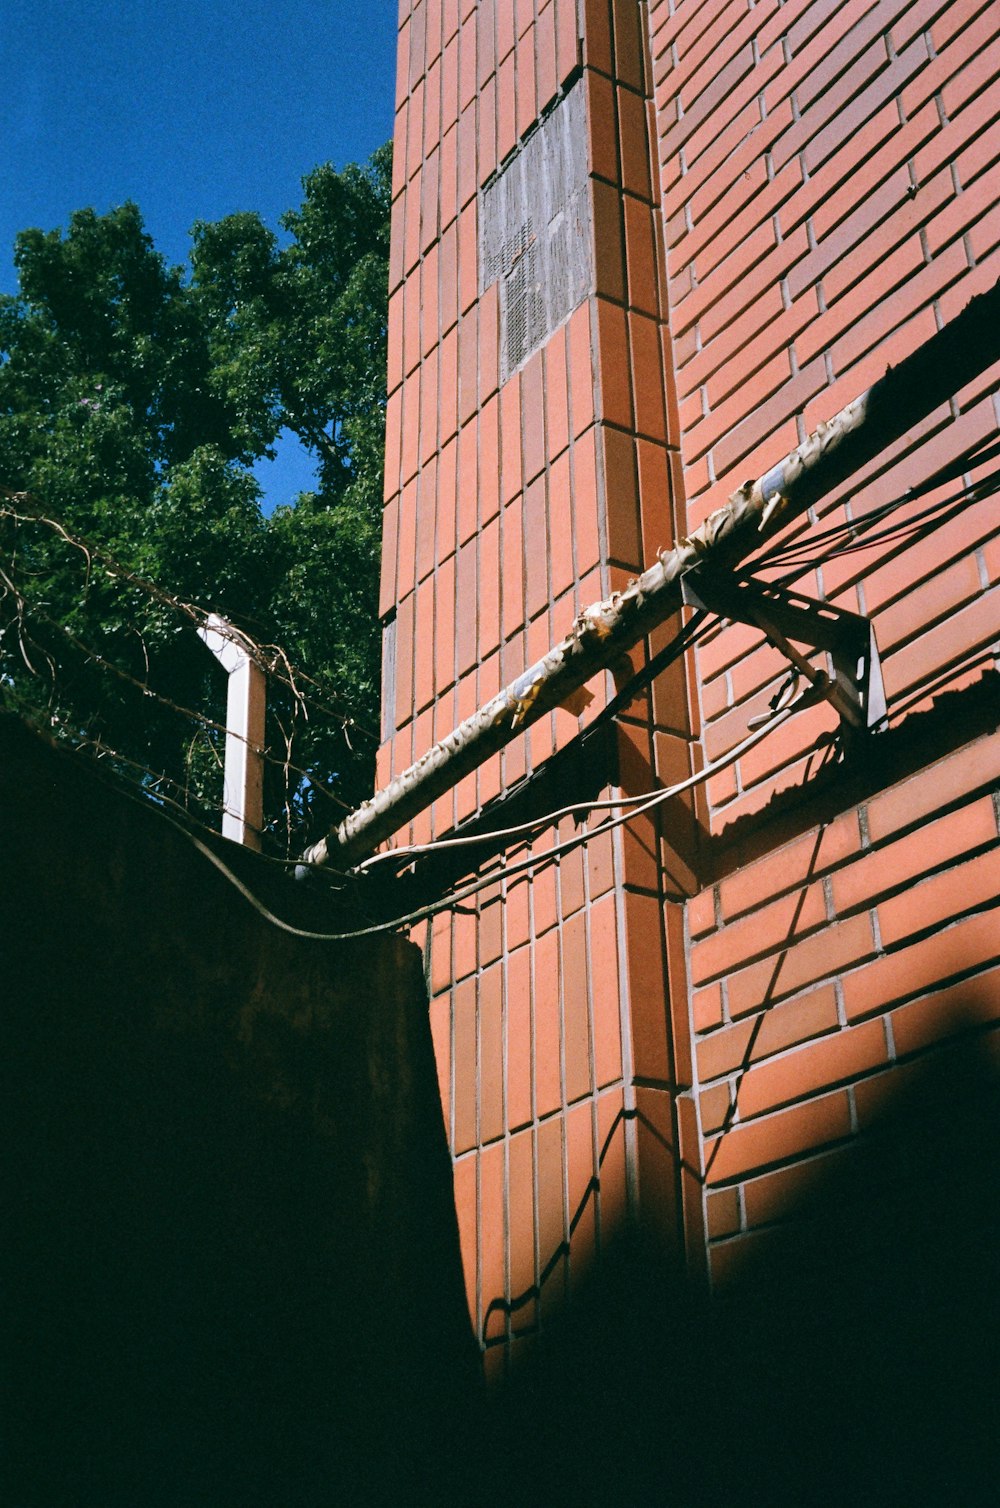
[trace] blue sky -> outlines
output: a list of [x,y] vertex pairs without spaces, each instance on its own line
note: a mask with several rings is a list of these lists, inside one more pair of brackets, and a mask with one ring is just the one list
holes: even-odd
[[[138,204],[157,247],[171,263],[187,261],[189,227],[198,219],[213,220],[238,210],[257,210],[275,230],[279,214],[300,202],[300,179],[318,163],[364,161],[392,132],[397,0],[148,0],[0,0],[0,59],[4,84],[0,94],[0,292],[17,291],[12,252],[16,231],[33,225],[46,230],[65,225],[73,209],[91,206],[101,213],[130,198]],[[311,473],[298,447],[285,444],[276,463],[259,471],[271,506],[311,483]]]

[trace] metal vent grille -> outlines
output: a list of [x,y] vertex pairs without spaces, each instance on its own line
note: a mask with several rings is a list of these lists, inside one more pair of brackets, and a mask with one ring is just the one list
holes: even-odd
[[498,281],[500,286],[500,377],[503,382],[520,367],[594,290],[585,100],[582,84],[577,84],[563,97],[480,196],[480,292]]

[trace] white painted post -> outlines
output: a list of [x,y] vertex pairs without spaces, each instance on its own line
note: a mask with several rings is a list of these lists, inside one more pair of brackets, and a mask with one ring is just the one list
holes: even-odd
[[224,836],[254,849],[260,850],[263,822],[263,747],[265,728],[266,685],[264,673],[251,655],[247,641],[234,627],[218,615],[210,614],[205,627],[197,629],[199,636],[228,673],[228,682],[222,830]]

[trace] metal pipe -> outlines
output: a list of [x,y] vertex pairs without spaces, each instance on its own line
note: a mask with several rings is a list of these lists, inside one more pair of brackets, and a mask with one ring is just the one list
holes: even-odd
[[266,681],[264,673],[253,657],[250,644],[240,632],[214,612],[196,632],[227,672],[227,733],[225,746],[222,836],[260,851],[263,825],[263,764],[262,749],[265,737]]
[[582,611],[566,638],[345,819],[303,856],[306,863],[348,866],[371,853],[393,833],[542,716],[565,702],[599,670],[609,667],[681,606],[680,578],[690,568],[710,561],[713,569],[730,568],[913,427],[1000,357],[1000,283],[972,300],[956,318],[808,438],[763,477],[743,485],[693,533],[666,551],[623,591]]

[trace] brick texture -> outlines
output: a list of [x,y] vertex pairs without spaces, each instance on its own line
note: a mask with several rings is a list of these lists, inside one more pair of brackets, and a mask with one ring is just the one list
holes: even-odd
[[[382,614],[395,619],[396,671],[389,737],[378,759],[383,783],[547,650],[584,608],[641,565],[647,539],[666,546],[674,535],[678,452],[666,321],[667,303],[658,178],[652,144],[647,8],[625,3],[401,0],[390,291],[389,400]],[[483,894],[472,915],[441,913],[426,936],[442,1103],[455,1163],[470,1313],[486,1350],[531,1334],[580,1279],[601,1243],[623,1218],[643,1160],[649,1190],[660,1189],[664,1234],[682,1219],[656,1138],[626,1136],[621,1113],[634,1052],[623,1019],[636,1010],[635,1068],[651,1082],[651,1117],[672,1146],[674,1033],[656,829],[610,837],[554,861],[545,856],[552,842],[578,833],[572,822],[539,837],[530,874]],[[587,97],[594,239],[594,292],[500,385],[498,286],[483,289],[477,239],[482,188],[573,82]],[[604,704],[602,683],[588,714],[556,713],[422,814],[396,841],[437,839],[546,763]],[[687,706],[670,712],[676,772],[688,773],[690,737]],[[646,699],[644,782],[653,778],[654,708]]]
[[[705,1177],[707,1231],[731,1270],[741,1245],[803,1195],[815,1165],[858,1132],[860,1104],[874,1105],[913,1058],[996,1019],[998,740],[961,734],[963,715],[995,685],[998,639],[994,523],[984,502],[945,518],[938,529],[799,571],[798,589],[871,616],[882,650],[891,739],[900,747],[950,714],[953,753],[929,757],[906,777],[873,782],[859,805],[844,757],[822,744],[837,722],[817,711],[798,718],[708,784],[706,822],[722,874],[688,904],[691,1023]],[[995,7],[905,0],[697,5],[656,0],[649,6],[659,176],[688,526],[695,526],[747,477],[761,475],[822,419],[830,417],[940,327],[1000,274],[989,169],[1000,153],[996,100],[998,22]],[[823,523],[839,523],[896,498],[998,431],[995,372],[925,421],[818,508]],[[741,739],[784,675],[784,659],[750,629],[730,625],[703,642],[693,665],[708,757],[719,757]],[[824,779],[831,794],[822,826],[803,821],[789,842],[776,819]]]
[[[999,155],[995,8],[946,0],[532,0],[401,1],[393,216],[382,614],[396,622],[391,734],[378,758],[383,783],[549,648],[588,602],[607,594],[931,335],[1000,273],[992,171]],[[665,814],[554,860],[546,850],[579,831],[571,822],[536,839],[530,875],[504,877],[465,914],[443,913],[426,934],[434,1043],[452,1152],[470,1312],[487,1353],[531,1336],[573,1291],[635,1198],[647,1229],[717,1275],[734,1269],[876,1112],[885,1085],[957,1035],[984,1031],[997,1019],[998,738],[981,735],[1000,639],[997,535],[982,501],[944,515],[939,527],[798,567],[797,588],[873,618],[890,706],[884,759],[846,755],[828,704],[798,715]],[[571,82],[587,96],[594,292],[500,385],[498,289],[479,290],[480,191]],[[727,755],[777,690],[786,662],[754,629],[722,624],[629,709],[617,778],[637,793]],[[799,524],[799,539],[900,497],[998,430],[994,371],[919,424]],[[552,713],[423,815],[399,841],[438,838],[544,766],[603,706],[613,678],[597,677],[589,711]],[[664,629],[633,656],[635,665],[669,637]],[[950,495],[942,486],[900,515]]]

